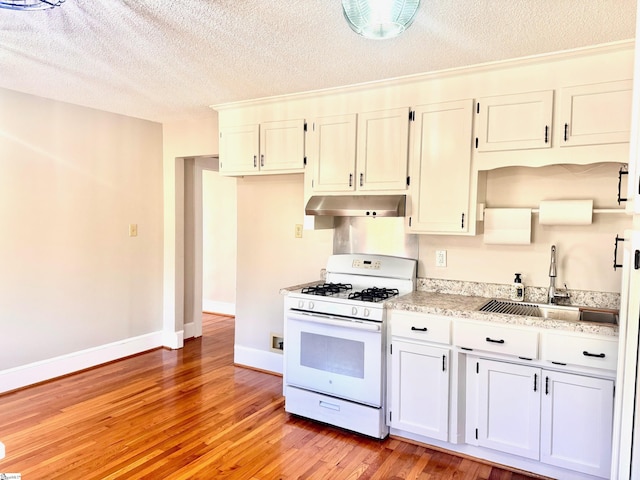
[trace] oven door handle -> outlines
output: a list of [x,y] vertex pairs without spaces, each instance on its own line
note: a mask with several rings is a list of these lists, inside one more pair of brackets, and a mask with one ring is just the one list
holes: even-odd
[[376,332],[381,330],[381,324],[374,322],[353,320],[346,318],[333,316],[325,314],[313,313],[295,312],[289,311],[287,314],[287,319],[334,326],[346,328]]

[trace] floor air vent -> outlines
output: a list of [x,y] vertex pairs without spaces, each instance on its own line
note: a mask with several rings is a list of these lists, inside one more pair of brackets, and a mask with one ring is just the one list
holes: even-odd
[[507,314],[538,317],[541,317],[542,315],[537,305],[499,300],[494,299],[488,302],[480,308],[480,311],[487,312]]

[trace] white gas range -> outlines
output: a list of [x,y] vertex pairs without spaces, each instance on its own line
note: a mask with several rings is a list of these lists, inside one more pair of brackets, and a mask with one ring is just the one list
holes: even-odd
[[398,257],[363,254],[342,254],[328,257],[326,282],[290,292],[285,299],[285,361],[284,365],[285,411],[379,438],[384,438],[388,433],[385,418],[385,365],[386,331],[384,301],[415,290],[416,260]]

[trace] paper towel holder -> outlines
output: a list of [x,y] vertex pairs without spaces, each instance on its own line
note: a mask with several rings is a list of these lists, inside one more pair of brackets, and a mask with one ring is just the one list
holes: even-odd
[[[626,213],[625,208],[595,208],[592,210],[594,214],[609,214]],[[477,221],[484,221],[484,213],[486,209],[491,208],[530,208],[528,207],[488,207],[484,204],[479,204],[477,210]],[[539,208],[531,208],[532,214],[539,214]],[[627,201],[622,199],[621,201]]]

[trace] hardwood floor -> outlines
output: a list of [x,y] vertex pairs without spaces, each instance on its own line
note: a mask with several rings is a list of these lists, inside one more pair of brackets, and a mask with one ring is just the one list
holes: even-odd
[[233,365],[233,318],[204,314],[202,338],[187,341],[184,348],[178,351],[156,350],[43,384],[0,396],[0,438],[6,445],[7,457],[0,461],[0,472],[21,473],[24,480],[51,479],[248,479],[252,480],[305,479],[352,480],[358,479],[527,480],[540,477],[528,476],[391,438],[379,441],[289,415],[283,411],[282,378]]

